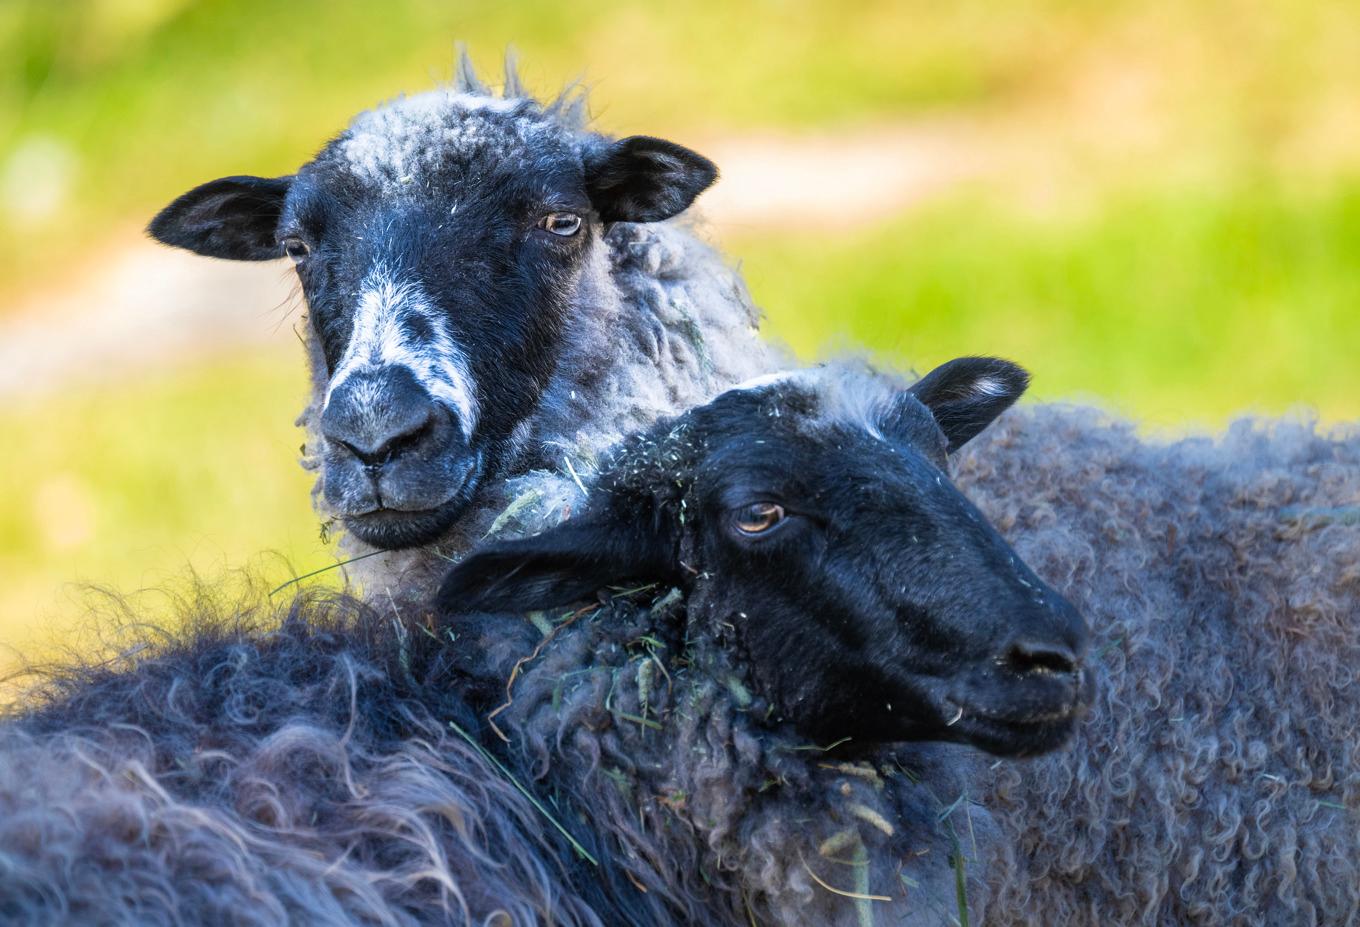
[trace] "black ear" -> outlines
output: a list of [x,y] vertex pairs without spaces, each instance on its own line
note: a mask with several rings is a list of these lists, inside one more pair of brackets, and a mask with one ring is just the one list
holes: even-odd
[[609,144],[586,157],[585,170],[587,191],[594,207],[603,221],[652,222],[667,219],[686,209],[698,195],[715,181],[718,169],[712,162],[693,151],[668,141],[646,136],[633,136]]
[[160,242],[210,257],[256,261],[280,257],[282,253],[276,237],[280,217],[292,177],[269,178],[238,176],[218,179],[195,188],[176,199],[153,219],[147,231]]
[[587,599],[606,586],[636,581],[671,580],[677,571],[674,545],[646,518],[626,524],[616,520],[583,516],[534,537],[493,544],[475,551],[448,573],[437,595],[436,605],[443,614],[477,611],[522,612],[558,606]]
[[1022,367],[1003,359],[983,357],[964,357],[949,361],[933,370],[907,390],[930,410],[948,441],[948,451],[952,453],[979,433],[1019,398],[1028,386],[1029,375]]

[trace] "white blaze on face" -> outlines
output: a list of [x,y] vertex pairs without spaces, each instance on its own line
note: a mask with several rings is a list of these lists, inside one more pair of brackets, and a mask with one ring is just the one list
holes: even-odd
[[[417,284],[396,281],[381,263],[369,273],[362,284],[348,344],[327,388],[327,403],[340,385],[357,372],[372,371],[394,365],[405,366],[433,397],[456,411],[464,438],[470,441],[478,421],[479,407],[467,357],[451,337],[447,320],[428,299]],[[432,334],[418,340],[413,333],[409,322],[418,318],[425,323],[421,327]]]

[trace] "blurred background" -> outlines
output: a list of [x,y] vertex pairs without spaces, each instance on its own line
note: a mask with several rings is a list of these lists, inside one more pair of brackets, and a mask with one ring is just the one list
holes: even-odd
[[1314,0],[1017,0],[631,3],[452,0],[213,0],[0,0],[0,674],[10,647],[38,651],[77,627],[90,581],[129,591],[250,564],[280,578],[335,562],[309,503],[310,478],[295,464],[301,436],[291,425],[307,391],[290,266],[221,263],[153,247],[139,231],[158,208],[191,186],[226,173],[289,173],[362,108],[448,79],[459,39],[491,78],[507,45],[517,48],[529,86],[546,95],[579,77],[590,90],[597,126],[610,132],[664,134],[714,157],[725,177],[701,202],[709,233],[741,266],[774,334],[809,358],[863,344],[888,361],[921,369],[961,353],[1002,353],[1033,370],[1035,397],[1092,400],[1164,431],[1219,427],[1237,412],[1279,413],[1302,405],[1329,423],[1360,416],[1360,4]]

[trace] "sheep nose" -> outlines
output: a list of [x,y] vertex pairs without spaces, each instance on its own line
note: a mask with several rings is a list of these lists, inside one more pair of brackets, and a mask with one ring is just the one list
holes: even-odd
[[1022,676],[1043,674],[1066,675],[1076,675],[1080,666],[1079,657],[1071,648],[1059,642],[1021,638],[1012,641],[1003,653],[1003,663],[1017,674]]
[[334,446],[342,448],[368,468],[376,468],[418,448],[438,429],[441,415],[446,415],[425,390],[404,367],[390,370],[353,374],[332,390],[320,422],[322,435]]
[[434,419],[431,413],[416,421],[400,420],[387,422],[389,428],[345,438],[335,435],[327,435],[334,443],[343,447],[367,467],[377,467],[399,456],[407,450],[415,448],[423,438],[434,432]]

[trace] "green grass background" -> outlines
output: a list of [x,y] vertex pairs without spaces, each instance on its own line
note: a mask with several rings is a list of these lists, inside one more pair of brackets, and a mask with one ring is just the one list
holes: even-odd
[[[1247,2],[868,2],[517,3],[122,0],[0,0],[0,310],[78,268],[82,258],[135,229],[168,198],[218,174],[288,172],[357,111],[399,91],[419,91],[450,74],[455,38],[490,67],[507,44],[518,47],[530,85],[547,91],[582,76],[602,128],[704,138],[751,132],[848,131],[948,118],[999,127],[995,145],[1012,145],[1019,126],[1029,146],[1066,153],[1071,170],[1034,196],[1022,171],[1013,182],[965,183],[900,216],[841,229],[794,221],[770,230],[717,230],[770,316],[770,331],[809,357],[867,346],[886,360],[922,368],[967,351],[1007,354],[1034,369],[1037,397],[1088,397],[1161,427],[1216,426],[1240,410],[1276,413],[1302,403],[1329,420],[1360,418],[1360,10],[1323,0]],[[210,576],[274,550],[302,571],[331,560],[311,510],[291,422],[306,388],[300,352],[272,348],[180,364],[122,382],[18,402],[0,411],[9,452],[0,454],[0,645],[26,646],[65,634],[80,613],[77,582],[131,589],[170,583],[190,566]],[[1121,127],[1126,102],[1156,136],[1123,158],[1076,142],[1084,119]],[[36,152],[62,195],[40,212],[3,208],[5,192],[28,186]],[[283,578],[279,560],[262,568]]]

